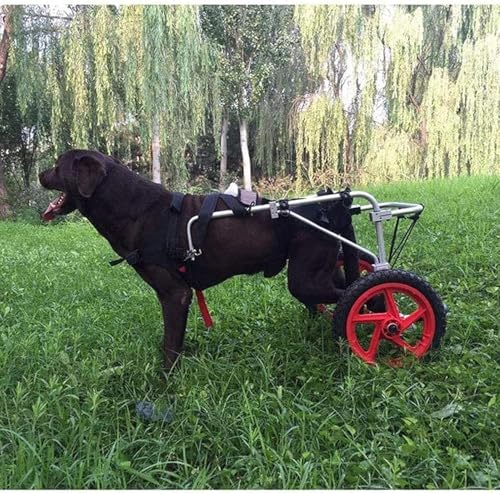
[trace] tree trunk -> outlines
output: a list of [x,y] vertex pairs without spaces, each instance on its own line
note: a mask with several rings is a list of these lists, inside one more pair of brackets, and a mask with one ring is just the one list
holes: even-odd
[[7,190],[5,184],[4,167],[4,163],[0,153],[0,220],[9,217],[12,213],[11,209],[7,201],[8,197],[7,194]]
[[245,119],[241,119],[240,122],[240,142],[243,164],[243,175],[244,189],[250,191],[252,190],[251,171],[251,164],[249,152],[248,147],[248,140],[247,123]]
[[3,34],[0,43],[0,83],[5,76],[10,44],[10,13],[6,6],[3,11],[0,12],[0,16],[2,17],[4,28]]
[[219,190],[223,191],[225,187],[225,179],[227,171],[227,145],[228,123],[229,125],[228,119],[225,114],[222,121],[221,135],[221,139],[220,143],[221,149],[220,172],[219,185]]
[[154,115],[152,125],[152,178],[153,182],[161,184],[161,179],[160,156],[160,137],[158,117],[157,115]]
[[[9,12],[6,7],[1,13],[4,26],[4,30],[0,44],[0,81],[1,83],[5,76],[10,44],[10,31]],[[0,219],[5,218],[11,215],[11,210],[8,202],[7,189],[5,183],[4,163],[2,157],[0,148]]]
[[354,159],[354,148],[353,143],[355,136],[356,129],[354,128],[352,132],[350,132],[348,127],[345,134],[345,153],[344,176],[344,181],[350,184],[353,182]]

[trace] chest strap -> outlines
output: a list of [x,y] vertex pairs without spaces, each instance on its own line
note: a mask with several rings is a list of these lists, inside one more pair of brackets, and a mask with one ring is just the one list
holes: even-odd
[[108,262],[112,267],[125,261],[132,266],[141,261],[153,263],[162,266],[167,267],[176,261],[184,259],[185,253],[185,249],[179,245],[179,225],[180,213],[182,209],[184,194],[174,191],[169,207],[163,210],[161,214],[162,218],[160,227],[150,235],[144,239],[143,248],[134,250],[124,257]]
[[182,259],[185,255],[185,248],[179,247],[179,228],[178,226],[184,198],[184,194],[178,192],[174,192],[169,208],[169,223],[167,231],[165,248],[167,257],[175,259]]

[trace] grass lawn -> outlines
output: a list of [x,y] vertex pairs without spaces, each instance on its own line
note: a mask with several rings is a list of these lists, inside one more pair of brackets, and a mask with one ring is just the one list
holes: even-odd
[[[396,267],[412,270],[430,282],[451,309],[442,348],[425,361],[397,369],[384,365],[368,366],[331,338],[331,322],[324,316],[309,318],[305,309],[287,293],[284,273],[269,281],[260,276],[234,278],[205,292],[216,326],[207,333],[195,303],[189,311],[187,351],[178,370],[166,380],[161,373],[161,313],[153,291],[126,265],[110,268],[106,261],[117,258],[105,240],[86,222],[64,222],[47,226],[10,222],[0,222],[0,488],[423,488],[500,487],[500,429],[499,236],[500,180],[493,177],[397,184],[369,189],[379,199],[423,202],[427,207]],[[173,421],[145,423],[137,416],[134,405],[142,399],[173,412]],[[372,230],[366,219],[356,217],[361,245],[374,246]]]

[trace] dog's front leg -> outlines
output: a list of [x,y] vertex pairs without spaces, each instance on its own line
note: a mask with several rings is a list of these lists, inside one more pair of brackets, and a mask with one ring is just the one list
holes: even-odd
[[164,293],[158,293],[158,297],[163,311],[164,329],[164,363],[166,372],[170,370],[181,353],[184,339],[189,308],[192,298],[192,290],[188,287],[183,287]]

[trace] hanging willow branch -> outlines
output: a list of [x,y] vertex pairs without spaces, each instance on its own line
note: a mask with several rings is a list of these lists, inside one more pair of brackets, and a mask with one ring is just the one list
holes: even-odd
[[[360,180],[379,180],[450,176],[466,173],[499,173],[500,137],[499,119],[494,117],[500,110],[500,8],[496,6],[459,6],[375,7],[368,17],[354,7],[332,6],[310,7],[296,7],[296,17],[311,76],[316,77],[319,88],[327,82],[335,88],[340,68],[334,61],[340,45],[348,60],[345,74],[350,74],[351,85],[357,88],[350,109],[342,108],[349,129],[343,133],[336,122],[326,122],[312,107],[301,108],[295,123],[302,137],[296,141],[298,162],[304,168],[304,160],[317,160],[307,164],[308,172],[324,167],[322,150],[304,149],[305,144],[324,147],[325,143],[314,136],[304,140],[304,131],[325,135],[323,125],[336,128],[338,133],[330,138],[333,146],[338,145],[341,133],[346,134],[346,151],[333,166],[336,171],[342,168],[342,158],[350,167],[352,162]],[[381,101],[385,116],[376,127],[373,120],[376,100]],[[330,105],[339,94],[333,93]]]

